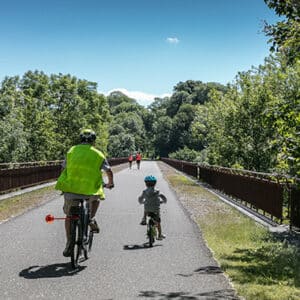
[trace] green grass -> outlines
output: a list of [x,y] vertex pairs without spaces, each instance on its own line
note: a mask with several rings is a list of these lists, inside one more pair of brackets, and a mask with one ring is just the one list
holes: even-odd
[[5,220],[23,213],[30,209],[55,198],[59,196],[59,192],[54,190],[54,186],[49,186],[51,187],[46,187],[35,191],[29,192],[0,201],[0,221]]
[[205,198],[205,205],[209,207],[205,214],[197,217],[196,220],[208,245],[222,269],[228,276],[236,289],[239,295],[248,300],[273,300],[300,299],[300,250],[296,243],[299,239],[286,234],[271,234],[266,228],[243,215],[235,209],[225,204],[214,195],[203,188],[188,178],[178,174],[167,175],[169,181],[179,196],[181,195],[194,197],[196,193],[200,200]]

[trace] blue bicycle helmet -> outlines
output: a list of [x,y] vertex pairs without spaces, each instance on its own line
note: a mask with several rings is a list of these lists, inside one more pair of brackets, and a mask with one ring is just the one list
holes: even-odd
[[156,183],[157,181],[156,177],[152,175],[149,175],[145,177],[144,180],[145,182],[149,182]]

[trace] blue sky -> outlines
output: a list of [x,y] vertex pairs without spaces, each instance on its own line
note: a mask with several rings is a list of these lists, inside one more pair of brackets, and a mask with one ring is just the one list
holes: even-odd
[[81,79],[97,82],[99,92],[106,93],[118,89],[138,99],[140,103],[147,105],[154,97],[172,93],[173,87],[179,82],[191,79],[206,82],[214,81],[225,84],[233,81],[238,72],[247,70],[262,63],[269,54],[269,47],[266,36],[261,32],[263,19],[273,24],[279,19],[272,10],[267,7],[263,0],[99,0],[0,0],[0,34],[1,38],[0,57],[0,81],[6,76],[22,75],[29,70],[38,70],[50,75],[60,73],[73,75]]

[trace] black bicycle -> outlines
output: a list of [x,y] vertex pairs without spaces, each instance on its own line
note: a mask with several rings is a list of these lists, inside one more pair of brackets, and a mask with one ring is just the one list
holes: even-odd
[[[70,229],[71,243],[70,247],[71,253],[71,264],[74,269],[78,267],[79,258],[83,255],[85,259],[88,259],[90,253],[92,248],[94,232],[89,225],[91,220],[90,215],[89,197],[84,199],[80,199],[80,204],[77,206],[71,207],[71,213],[70,222],[71,220]],[[106,183],[102,186],[105,188],[112,189],[114,185],[108,187]]]
[[89,226],[90,220],[90,210],[88,198],[86,199],[80,199],[80,206],[71,207],[70,227],[71,243],[70,247],[71,253],[71,264],[74,269],[78,267],[79,260],[82,254],[86,260],[89,256],[89,252],[91,252],[93,240],[93,234],[94,234],[92,230]]

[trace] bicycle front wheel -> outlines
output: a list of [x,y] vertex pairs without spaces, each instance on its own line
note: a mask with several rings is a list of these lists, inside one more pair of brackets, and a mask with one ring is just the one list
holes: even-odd
[[71,264],[73,269],[77,268],[80,255],[81,255],[82,240],[81,227],[81,223],[79,219],[77,220],[72,220],[71,223]]
[[95,234],[91,231],[93,230],[89,230],[88,234],[84,247],[84,255],[85,259],[88,259],[89,255],[90,251],[91,252],[93,240],[93,234]]

